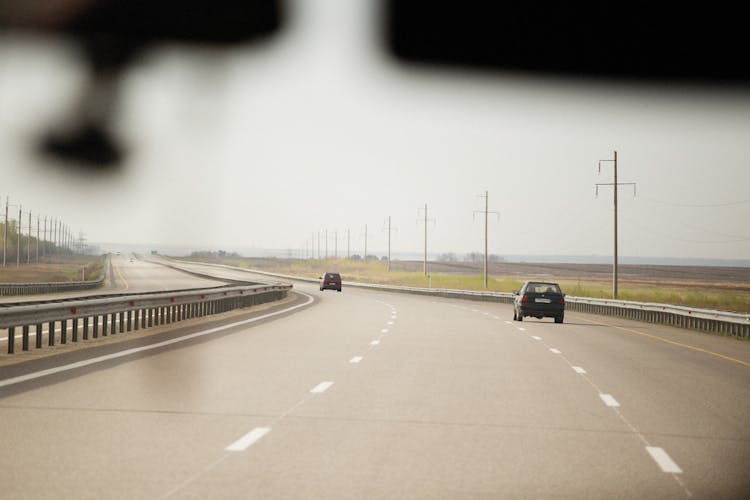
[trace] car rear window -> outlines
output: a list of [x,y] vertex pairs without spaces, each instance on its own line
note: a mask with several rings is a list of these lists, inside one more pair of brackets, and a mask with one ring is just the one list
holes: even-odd
[[326,279],[340,279],[340,275],[337,273],[327,273],[326,275]]
[[526,288],[525,293],[553,293],[560,294],[562,293],[560,288],[557,284],[553,283],[529,283]]

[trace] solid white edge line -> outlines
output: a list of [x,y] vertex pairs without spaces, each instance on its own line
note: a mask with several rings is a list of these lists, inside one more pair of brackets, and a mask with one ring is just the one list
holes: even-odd
[[301,304],[282,310],[241,321],[213,328],[192,334],[146,346],[129,349],[115,353],[85,360],[16,377],[0,381],[0,388],[58,373],[95,364],[106,361],[132,355],[137,353],[160,348],[166,346],[211,334],[238,326],[248,324],[285,313],[308,305],[314,300],[312,296],[302,292],[295,292],[308,297],[307,301]]
[[324,392],[331,387],[334,383],[333,381],[325,381],[320,383],[312,389],[311,388],[310,393],[322,393]]
[[614,397],[609,394],[601,394],[600,392],[599,396],[601,399],[605,404],[606,405],[610,407],[619,407],[620,405]]
[[655,462],[659,465],[663,472],[668,473],[681,474],[683,471],[672,459],[666,452],[665,450],[660,447],[647,446],[646,449]]
[[271,431],[271,428],[267,427],[257,427],[244,436],[225,448],[226,451],[243,451],[245,450],[256,442]]

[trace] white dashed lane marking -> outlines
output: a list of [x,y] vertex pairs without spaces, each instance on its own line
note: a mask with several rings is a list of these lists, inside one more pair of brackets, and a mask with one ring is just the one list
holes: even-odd
[[381,329],[381,333],[388,333],[389,330],[387,329]]
[[335,382],[329,381],[324,381],[319,384],[312,389],[311,388],[310,393],[322,393],[324,392],[331,387],[334,383]]
[[272,430],[268,427],[256,427],[247,434],[225,448],[226,451],[243,451],[252,445]]
[[579,374],[585,374],[587,373],[585,369],[582,368],[577,366],[574,366],[572,367],[575,372]]
[[532,339],[540,341],[543,339],[541,337],[537,336],[533,336],[530,338],[534,338]]
[[647,446],[646,449],[656,463],[659,465],[663,472],[667,473],[680,474],[684,471],[676,464],[666,452],[666,451],[659,447]]
[[370,342],[370,345],[373,346],[380,344],[380,341],[378,340],[372,340],[374,341]]
[[561,354],[561,351],[557,349],[553,348],[548,349],[553,353],[557,354]]
[[352,363],[358,363],[362,361],[363,357],[361,356],[356,356],[352,358],[351,358],[349,362]]
[[600,393],[599,395],[602,400],[607,406],[612,407],[619,407],[620,405],[614,397],[609,394],[602,394]]

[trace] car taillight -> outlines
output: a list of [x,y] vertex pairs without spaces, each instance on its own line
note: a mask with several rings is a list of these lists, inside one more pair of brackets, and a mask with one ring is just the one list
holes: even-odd
[[558,302],[559,304],[564,305],[565,303],[565,302],[564,298],[560,298]]
[[528,297],[525,295],[523,295],[520,300],[520,302],[524,303],[528,301]]

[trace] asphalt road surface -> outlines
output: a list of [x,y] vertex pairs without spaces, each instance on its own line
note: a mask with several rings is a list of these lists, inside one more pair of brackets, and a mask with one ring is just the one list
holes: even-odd
[[[343,292],[319,292],[315,285],[297,283],[295,301],[194,326],[187,322],[176,325],[190,340],[152,346],[123,357],[105,357],[86,367],[66,369],[18,382],[7,373],[0,385],[0,478],[3,498],[599,498],[743,498],[750,492],[750,343],[642,323],[568,312],[565,325],[531,319],[514,323],[509,305],[444,299],[345,288]],[[39,369],[61,362],[49,357]]]

